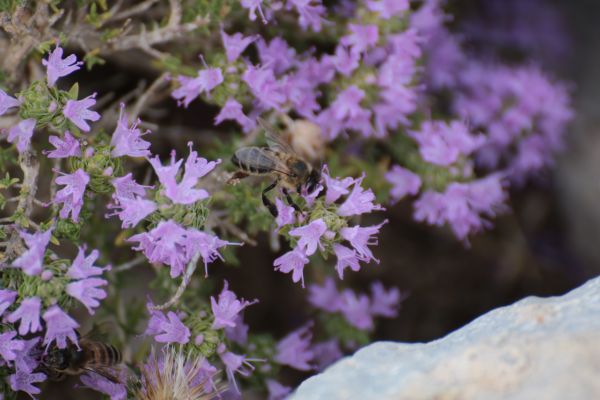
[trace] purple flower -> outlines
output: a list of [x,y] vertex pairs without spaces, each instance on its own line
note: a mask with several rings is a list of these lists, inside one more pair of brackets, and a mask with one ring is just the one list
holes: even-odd
[[244,323],[242,315],[243,314],[239,314],[235,317],[234,322],[235,326],[231,327],[225,327],[224,329],[225,335],[227,339],[236,343],[243,346],[247,343],[249,326]]
[[14,339],[17,335],[17,331],[8,331],[0,334],[0,356],[6,361],[11,361],[17,359],[17,353],[23,350],[24,346],[24,340]]
[[235,327],[236,325],[235,321],[239,313],[248,306],[258,302],[258,300],[251,301],[247,301],[243,299],[239,300],[233,292],[228,289],[228,282],[225,280],[223,291],[219,294],[218,301],[211,295],[211,306],[213,314],[215,318],[211,328],[214,329],[220,329],[226,327]]
[[199,157],[196,151],[192,151],[190,142],[190,153],[185,163],[185,171],[180,182],[177,184],[176,177],[183,161],[183,158],[175,162],[175,152],[171,152],[171,164],[167,166],[162,165],[158,156],[149,160],[159,178],[160,183],[164,188],[165,195],[175,203],[180,204],[191,204],[209,197],[209,194],[205,189],[195,189],[199,179],[207,174],[215,168],[222,160],[208,162],[205,158]]
[[215,125],[219,125],[221,123],[225,120],[234,120],[240,124],[245,132],[248,132],[252,130],[256,127],[256,122],[251,119],[244,114],[243,109],[241,104],[233,98],[229,98],[219,113],[215,118]]
[[286,273],[293,272],[292,278],[293,282],[298,282],[300,279],[302,282],[302,287],[304,287],[304,282],[303,271],[304,267],[309,261],[306,255],[303,251],[296,248],[296,249],[290,251],[281,256],[274,261],[274,266],[276,271],[280,271]]
[[263,12],[261,5],[263,0],[241,0],[240,5],[245,8],[249,10],[249,17],[251,21],[256,21],[256,12],[258,11],[262,19],[262,21],[265,25],[268,22]]
[[278,213],[276,218],[277,228],[281,228],[286,225],[294,223],[295,219],[295,211],[293,207],[285,204],[285,202],[278,198],[276,198],[276,206]]
[[341,38],[340,43],[346,46],[350,46],[354,52],[361,53],[376,45],[379,38],[378,27],[375,25],[367,25],[349,24],[350,34]]
[[267,388],[269,395],[268,400],[284,400],[292,390],[292,387],[285,386],[276,381],[272,379],[267,379],[266,382]]
[[115,189],[115,196],[119,198],[127,198],[132,199],[136,198],[136,195],[143,197],[145,197],[145,191],[148,186],[138,185],[140,184],[136,183],[132,177],[132,173],[128,173],[128,174],[122,177],[115,178],[111,181]]
[[392,288],[387,291],[381,282],[374,282],[371,286],[372,297],[371,298],[371,314],[377,316],[381,316],[389,318],[394,318],[397,316],[399,305],[402,300],[402,296],[398,288]]
[[331,340],[314,344],[312,347],[313,352],[315,355],[315,361],[317,364],[317,371],[323,371],[327,367],[344,356],[340,348],[339,343],[337,339],[331,339]]
[[221,36],[225,50],[228,62],[231,63],[233,62],[243,53],[247,46],[257,39],[257,36],[253,36],[245,37],[240,33],[235,33],[231,35],[226,34],[222,29],[221,32]]
[[286,101],[286,95],[284,92],[285,86],[276,80],[273,70],[268,66],[257,68],[249,64],[242,77],[243,81],[247,84],[255,98],[259,100],[260,104],[264,107],[268,109],[272,108],[276,110],[280,110],[280,106]]
[[336,269],[340,278],[343,279],[343,272],[345,268],[350,267],[354,271],[360,271],[360,266],[359,262],[364,261],[368,262],[369,258],[364,257],[360,255],[354,250],[350,249],[345,246],[336,243],[332,246],[337,258]]
[[41,393],[41,390],[33,385],[35,383],[42,382],[46,379],[46,375],[42,373],[34,373],[21,371],[17,370],[15,374],[9,376],[9,381],[12,391],[23,391],[29,394],[33,399],[33,395]]
[[40,321],[41,300],[37,297],[34,296],[23,300],[18,308],[7,317],[8,322],[15,323],[20,320],[19,331],[18,329],[19,335],[23,336],[30,332],[30,333],[34,333],[42,329]]
[[149,323],[148,327],[145,333],[150,335],[154,335],[157,342],[162,343],[176,343],[183,344],[188,343],[191,334],[189,329],[185,326],[174,312],[170,311],[168,312],[166,318],[162,312],[153,310]]
[[341,297],[340,310],[349,323],[359,329],[364,330],[369,330],[373,329],[373,321],[371,313],[370,302],[368,296],[363,294],[357,296],[353,291],[347,289],[342,292]]
[[116,383],[111,381],[105,377],[94,372],[89,372],[80,376],[80,381],[87,387],[109,396],[111,400],[127,400],[127,389],[125,384],[121,383]]
[[327,276],[322,286],[314,284],[309,285],[309,295],[308,299],[311,304],[312,305],[317,308],[329,312],[335,312],[340,310],[340,298],[333,278]]
[[299,237],[297,248],[303,251],[306,256],[310,256],[316,252],[317,246],[320,246],[320,239],[327,230],[327,226],[321,217],[311,222],[307,225],[290,230],[289,234],[290,236]]
[[57,204],[63,202],[63,206],[59,214],[61,218],[66,219],[70,214],[73,221],[78,222],[79,214],[83,205],[83,200],[86,187],[90,179],[89,175],[82,169],[79,169],[71,174],[63,174],[56,178],[56,183],[60,185],[64,185],[66,186],[57,192],[53,201]]
[[1,115],[5,114],[8,109],[19,106],[21,103],[20,101],[8,95],[7,93],[0,89],[0,115]]
[[371,250],[367,247],[370,245],[375,245],[379,242],[373,235],[379,233],[380,228],[389,220],[384,220],[381,224],[367,227],[356,226],[350,227],[345,227],[340,230],[340,235],[345,239],[350,242],[359,255],[367,260],[373,260],[378,263],[379,261],[373,257]]
[[[288,10],[292,6],[295,8],[299,15],[299,24],[301,28],[305,30],[309,27],[316,32],[320,32],[323,18],[322,17],[326,12],[326,8],[321,4],[321,0],[288,0],[287,5]],[[310,4],[314,2],[316,4]]]
[[14,302],[17,296],[17,292],[12,290],[4,289],[0,289],[0,318],[4,313]]
[[327,169],[323,176],[327,190],[325,197],[325,201],[328,205],[334,202],[342,196],[348,194],[349,192],[348,188],[354,183],[354,179],[350,177],[342,178],[344,179],[337,178],[333,178],[329,175],[329,171]]
[[75,321],[57,305],[53,305],[43,314],[43,318],[46,323],[46,328],[44,340],[43,342],[46,346],[47,349],[54,340],[56,343],[57,347],[61,349],[66,348],[67,344],[66,339],[70,339],[70,341],[78,346],[78,338],[75,329],[79,327],[79,324]]
[[344,202],[340,206],[337,211],[337,214],[344,217],[366,213],[376,210],[385,210],[381,205],[374,204],[375,196],[371,189],[365,190],[360,186],[365,175],[363,173],[362,177],[355,180],[353,190]]
[[75,298],[81,302],[92,316],[95,312],[94,309],[100,305],[99,300],[105,299],[107,295],[104,290],[99,288],[99,286],[104,286],[108,284],[107,280],[96,278],[89,278],[69,283],[66,288],[66,291],[70,296]]
[[67,276],[72,279],[84,279],[93,276],[101,275],[105,270],[109,270],[110,266],[102,268],[93,265],[99,256],[98,250],[93,250],[86,258],[84,248],[79,247],[78,253],[76,257],[73,261],[67,272]]
[[7,140],[11,143],[17,142],[16,148],[20,153],[26,150],[30,146],[31,140],[34,130],[36,123],[36,119],[31,118],[21,121],[16,125],[10,128]]
[[77,157],[81,157],[81,150],[79,141],[71,135],[69,131],[65,131],[64,139],[58,136],[49,136],[49,142],[56,148],[53,150],[44,152],[48,158],[58,158]]
[[126,155],[133,157],[144,157],[150,155],[149,146],[150,148],[150,143],[142,139],[142,136],[150,132],[148,131],[143,133],[137,127],[141,120],[139,119],[133,123],[131,127],[128,127],[128,115],[124,112],[125,108],[125,104],[121,103],[120,108],[120,114],[117,126],[111,138],[111,145],[113,148],[110,154],[114,157],[120,157]]
[[349,47],[338,45],[336,48],[335,54],[332,58],[332,62],[338,72],[345,76],[350,76],[355,69],[359,67],[360,58],[360,54],[356,52],[351,51]]
[[178,100],[179,105],[183,104],[187,108],[189,104],[203,92],[209,95],[211,90],[223,82],[223,76],[220,68],[207,68],[203,70],[199,70],[196,78],[193,78],[181,75],[177,78],[180,84],[179,88],[172,92],[172,97]]
[[207,267],[208,263],[212,263],[218,258],[223,259],[218,249],[227,245],[241,245],[238,243],[228,242],[221,239],[214,235],[209,234],[205,232],[192,229],[187,230],[187,239],[185,244],[186,248],[186,254],[189,260],[197,253],[199,252],[205,264],[205,276],[208,276]]
[[365,92],[357,87],[355,86],[351,86],[339,93],[334,102],[332,103],[331,108],[334,118],[339,121],[342,121],[346,119],[351,119],[361,115],[364,111],[360,105],[361,100],[365,97]]
[[106,216],[117,215],[122,222],[122,228],[131,228],[137,225],[141,221],[157,209],[157,205],[153,201],[138,197],[132,199],[125,197],[121,197],[114,196],[116,205],[109,205],[109,208],[118,209],[114,213]]
[[23,372],[30,373],[34,371],[38,366],[40,361],[38,345],[40,338],[38,337],[31,339],[23,341],[24,345],[23,349],[18,352],[17,356],[14,361],[15,370],[18,372]]
[[68,100],[65,105],[63,112],[64,116],[67,118],[80,129],[85,132],[90,132],[90,127],[86,121],[87,120],[94,121],[98,121],[101,117],[99,113],[89,110],[88,108],[96,104],[96,99],[95,101],[96,93],[93,94],[81,100]]
[[239,355],[225,350],[227,350],[223,342],[217,347],[217,351],[225,367],[229,382],[233,384],[237,392],[239,392],[235,379],[234,375],[236,372],[243,376],[249,376],[254,369],[254,368],[248,361],[244,355]]
[[310,332],[311,326],[310,324],[291,333],[278,342],[274,359],[278,364],[287,365],[298,370],[307,371],[315,368],[309,363],[315,356],[310,347],[310,343],[312,336]]
[[127,240],[129,242],[138,242],[138,246],[132,249],[143,251],[148,260],[153,263],[162,263],[170,266],[171,277],[175,278],[182,273],[189,258],[185,253],[186,235],[186,231],[173,221],[169,220],[167,221],[162,221],[154,228],[150,231],[134,235]]
[[38,232],[31,234],[21,230],[19,233],[21,237],[27,245],[28,249],[12,263],[14,267],[19,267],[28,275],[38,275],[41,273],[44,260],[45,251],[51,237],[52,229],[50,229],[44,232]]
[[261,38],[255,43],[258,50],[261,62],[261,64],[273,71],[275,75],[280,75],[294,65],[296,52],[293,48],[289,47],[286,41],[279,37],[275,37],[268,44]]
[[384,176],[387,181],[393,185],[392,189],[390,191],[391,200],[394,202],[398,201],[408,194],[413,195],[417,194],[422,184],[420,177],[412,172],[397,165],[394,165]]
[[43,59],[42,64],[47,67],[47,76],[48,86],[52,87],[60,77],[66,76],[80,69],[84,62],[77,62],[77,58],[73,53],[62,60],[63,53],[63,49],[57,45],[53,51],[49,55],[48,59]]
[[409,0],[383,0],[377,1],[367,0],[366,4],[368,9],[375,12],[378,12],[381,18],[385,19],[389,19],[406,11],[409,9]]

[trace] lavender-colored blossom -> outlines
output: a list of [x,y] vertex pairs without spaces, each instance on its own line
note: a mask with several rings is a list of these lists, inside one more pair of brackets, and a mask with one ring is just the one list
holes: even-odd
[[43,318],[46,323],[46,329],[43,343],[45,344],[47,349],[55,340],[58,348],[62,349],[67,347],[67,337],[73,343],[78,346],[78,338],[76,332],[76,330],[80,325],[67,314],[57,305],[53,305],[43,314]]
[[185,326],[174,312],[170,311],[168,312],[166,317],[160,311],[152,311],[152,315],[147,329],[145,333],[150,335],[154,335],[157,342],[162,343],[175,343],[184,344],[188,342],[191,335],[190,330]]
[[348,248],[348,247],[335,243],[333,247],[334,252],[337,258],[336,266],[335,267],[338,273],[340,279],[343,279],[343,273],[345,268],[350,267],[351,270],[356,271],[360,271],[360,266],[359,262],[364,261],[368,262],[369,259],[360,255],[354,250]]
[[73,54],[70,55],[63,59],[63,49],[57,45],[53,51],[49,55],[48,59],[43,59],[42,64],[47,67],[47,76],[48,86],[52,87],[60,77],[66,76],[80,69],[84,62],[77,62],[77,57]]
[[372,295],[371,300],[371,306],[370,310],[372,315],[390,318],[395,318],[398,313],[399,304],[403,299],[399,289],[395,287],[386,290],[381,282],[375,282],[371,284],[371,291]]
[[275,75],[280,75],[294,65],[296,53],[295,49],[291,48],[285,40],[279,37],[275,37],[267,44],[262,38],[257,41],[256,45],[262,65],[267,67],[274,72]]
[[343,357],[343,352],[341,351],[339,343],[337,339],[331,339],[331,340],[314,344],[312,347],[313,352],[315,355],[315,360],[318,371],[322,371],[327,367],[332,364],[336,361]]
[[360,57],[359,53],[351,51],[349,47],[338,45],[335,50],[335,54],[332,58],[332,62],[338,72],[345,76],[350,76],[355,69],[359,67],[360,63]]
[[17,335],[17,331],[7,331],[0,334],[0,356],[6,361],[11,361],[16,359],[18,352],[23,350],[24,346],[24,340],[14,339]]
[[239,390],[234,375],[236,372],[243,376],[249,376],[255,368],[248,361],[244,355],[239,355],[229,351],[228,352],[223,342],[218,346],[217,351],[221,360],[225,366],[226,372],[229,382],[233,384],[235,389],[239,394]]
[[340,309],[346,320],[352,325],[361,330],[373,330],[373,319],[371,313],[371,308],[370,301],[367,295],[362,294],[357,296],[353,291],[346,289],[341,293]]
[[40,340],[39,336],[31,339],[27,340],[23,340],[24,345],[22,350],[18,351],[17,355],[14,361],[14,367],[17,372],[23,372],[30,373],[34,371],[38,366],[40,361],[38,344]]
[[133,199],[137,196],[145,197],[145,191],[149,186],[138,185],[132,177],[132,173],[128,173],[127,175],[113,179],[112,184],[115,189],[115,196],[119,198],[126,198]]
[[226,280],[223,289],[219,295],[218,301],[211,295],[211,307],[215,319],[212,325],[212,329],[219,329],[227,327],[235,327],[236,325],[235,321],[239,313],[248,306],[258,302],[258,300],[251,301],[247,301],[243,299],[238,299],[233,291],[228,290],[228,282]]
[[351,86],[339,93],[334,102],[332,103],[331,108],[334,118],[339,121],[346,119],[351,119],[361,115],[363,111],[362,107],[360,105],[361,100],[365,97],[365,92],[357,87],[355,86]]
[[227,339],[236,343],[243,347],[247,343],[249,327],[248,325],[244,323],[242,314],[238,314],[233,321],[235,325],[234,327],[228,326],[224,328],[225,335]]
[[397,165],[394,165],[384,176],[387,181],[393,185],[390,191],[390,195],[392,202],[396,202],[403,198],[404,196],[417,194],[420,189],[422,183],[419,175]]
[[263,23],[266,24],[267,20],[261,6],[263,0],[241,0],[240,2],[241,6],[249,10],[249,18],[252,22],[256,20],[256,16],[257,10],[261,18]]
[[247,47],[249,45],[257,39],[257,36],[251,36],[245,37],[240,33],[236,33],[229,35],[222,30],[221,31],[221,36],[225,50],[228,62],[231,63],[235,61],[244,51]]
[[62,138],[58,136],[49,136],[49,142],[56,148],[53,150],[44,152],[48,158],[58,158],[77,157],[81,157],[81,150],[79,141],[71,135],[69,131],[65,131],[64,137]]
[[278,342],[274,359],[278,364],[286,365],[299,370],[306,371],[313,369],[313,365],[309,364],[315,356],[310,346],[312,335],[310,331],[312,325],[308,325],[291,333]]
[[63,112],[64,116],[80,129],[85,132],[90,132],[90,127],[86,120],[94,121],[98,121],[101,117],[99,113],[89,110],[90,107],[96,104],[96,93],[93,94],[81,100],[68,100],[65,105]]
[[209,194],[205,189],[195,189],[199,179],[207,174],[215,168],[221,161],[220,159],[215,161],[210,162],[203,158],[198,156],[197,152],[191,150],[191,142],[190,145],[190,153],[185,163],[185,171],[179,183],[175,180],[183,160],[174,161],[176,156],[174,150],[171,154],[171,164],[167,166],[162,165],[158,156],[149,160],[155,171],[164,190],[165,195],[175,203],[180,204],[191,204],[209,197]]
[[81,168],[71,174],[63,174],[57,178],[55,183],[66,186],[57,192],[54,198],[54,203],[58,204],[62,203],[63,205],[59,214],[61,218],[66,219],[70,214],[73,221],[78,222],[79,214],[83,205],[83,201],[85,190],[90,179],[89,175]]
[[193,78],[181,75],[177,79],[180,84],[179,88],[172,92],[172,97],[177,100],[179,105],[183,104],[187,108],[189,104],[203,92],[209,95],[214,88],[222,83],[224,79],[220,68],[208,68],[198,71],[197,77]]
[[24,231],[20,231],[19,233],[21,237],[25,242],[29,250],[26,251],[13,262],[13,267],[19,267],[28,275],[39,275],[42,271],[45,251],[51,237],[52,229],[48,229],[47,231],[30,234]]
[[378,26],[374,25],[367,25],[349,24],[350,34],[341,38],[340,43],[346,46],[350,46],[354,52],[361,53],[376,45],[379,38]]
[[298,238],[297,248],[302,250],[306,256],[310,256],[316,252],[318,246],[320,246],[320,239],[327,230],[327,226],[321,217],[311,222],[307,225],[290,230],[289,235]]
[[267,379],[266,384],[269,395],[268,400],[283,400],[291,393],[292,389],[291,387],[285,386],[278,382],[272,379]]
[[30,145],[33,134],[35,129],[36,121],[34,118],[30,118],[21,121],[16,125],[10,128],[7,139],[11,143],[17,142],[16,146],[19,153],[24,152]]
[[225,120],[234,120],[240,124],[245,132],[249,132],[256,127],[256,122],[244,114],[242,105],[238,101],[233,98],[229,98],[219,113],[215,118],[215,125],[219,125],[221,123]]
[[340,310],[340,297],[334,279],[330,277],[327,277],[322,286],[314,284],[309,285],[309,294],[308,299],[311,304],[312,305],[317,308],[329,312],[335,312]]
[[15,299],[16,299],[18,293],[16,291],[5,289],[0,289],[0,318],[8,308],[13,304]]
[[2,115],[6,113],[8,109],[19,106],[21,103],[20,101],[8,95],[7,93],[0,89],[0,115]]
[[109,270],[110,266],[102,268],[93,265],[99,256],[98,250],[93,250],[86,258],[85,254],[85,250],[83,247],[79,247],[77,256],[73,261],[67,272],[67,276],[72,279],[85,279],[94,276],[101,275],[105,270]]
[[80,376],[80,380],[85,386],[104,394],[110,397],[111,400],[127,400],[127,386],[123,383],[113,382],[105,377],[94,372],[88,372],[85,374]]
[[128,156],[133,157],[144,157],[150,155],[149,146],[150,148],[150,143],[142,139],[142,136],[150,132],[149,131],[143,132],[137,127],[141,120],[138,120],[129,127],[127,114],[125,112],[125,104],[121,103],[120,106],[120,113],[116,128],[112,135],[111,142],[112,149],[110,154],[114,157]]
[[69,283],[66,288],[66,293],[78,300],[87,308],[88,312],[92,315],[95,313],[94,309],[100,305],[99,301],[107,297],[105,290],[99,288],[99,286],[104,286],[108,284],[107,280],[96,278],[88,278],[85,279]]
[[132,249],[142,251],[151,263],[162,263],[170,266],[171,277],[175,278],[182,273],[189,258],[185,253],[186,235],[186,230],[181,227],[175,222],[170,220],[166,221],[162,221],[154,228],[150,231],[134,235],[127,240],[129,242],[138,242],[138,246]]
[[33,398],[34,395],[41,393],[41,390],[37,387],[32,384],[42,382],[46,379],[46,375],[42,373],[34,373],[21,371],[17,370],[15,374],[10,375],[9,380],[10,385],[12,390],[16,392],[18,391],[22,391],[27,393]]
[[366,213],[376,210],[384,210],[384,208],[380,205],[373,203],[375,196],[371,189],[364,190],[361,186],[361,184],[364,178],[364,173],[362,177],[355,180],[353,189],[344,202],[340,206],[337,211],[337,214],[344,217]]
[[150,200],[139,197],[132,199],[125,197],[120,197],[114,196],[116,205],[109,205],[109,208],[117,209],[114,213],[106,216],[117,215],[122,222],[122,228],[131,228],[137,225],[141,221],[157,209],[156,203]]
[[326,8],[322,5],[321,0],[287,0],[287,7],[288,9],[293,6],[299,14],[299,19],[298,21],[301,28],[305,30],[310,27],[313,31],[318,32],[320,31],[323,20],[323,16],[326,12]]
[[272,108],[276,110],[280,110],[281,106],[286,100],[286,95],[284,92],[284,87],[275,77],[274,71],[269,66],[265,66],[261,68],[257,68],[249,64],[241,79],[247,84],[255,98],[259,100],[260,104],[264,107],[268,109]]
[[19,335],[23,336],[30,332],[33,333],[40,331],[42,328],[40,322],[41,300],[35,296],[23,300],[17,309],[10,314],[7,318],[8,322],[15,323],[20,320],[19,331],[18,329]]
[[306,255],[303,251],[296,248],[296,249],[290,251],[281,256],[274,261],[274,266],[276,271],[280,271],[283,273],[287,273],[292,272],[292,278],[293,282],[298,282],[300,279],[302,282],[302,287],[304,287],[304,279],[303,272],[304,266],[310,261]]
[[295,211],[293,207],[285,204],[285,202],[278,198],[276,198],[276,206],[278,213],[276,219],[277,227],[280,228],[284,226],[289,224],[293,224],[295,220]]
[[409,0],[383,0],[377,1],[367,0],[366,4],[368,9],[375,12],[379,13],[379,16],[384,19],[389,19],[393,17],[401,14],[405,12],[409,9]]
[[366,227],[357,226],[349,227],[345,227],[340,230],[340,235],[345,239],[350,242],[359,255],[367,260],[373,260],[378,263],[379,261],[373,257],[371,250],[367,247],[370,245],[376,245],[378,242],[374,235],[378,233],[381,227],[389,221],[385,220],[380,224]]
[[327,169],[323,176],[327,190],[325,197],[325,201],[328,205],[334,202],[342,196],[348,194],[349,192],[348,188],[354,183],[354,179],[350,177],[346,177],[342,179],[338,178],[333,178],[329,175],[329,171]]
[[190,260],[196,253],[200,253],[205,265],[205,276],[208,276],[207,265],[213,262],[218,258],[222,260],[223,258],[218,250],[222,247],[229,245],[240,245],[240,243],[228,242],[217,237],[217,236],[193,229],[189,229],[187,232],[187,238],[185,243],[186,249],[186,255]]

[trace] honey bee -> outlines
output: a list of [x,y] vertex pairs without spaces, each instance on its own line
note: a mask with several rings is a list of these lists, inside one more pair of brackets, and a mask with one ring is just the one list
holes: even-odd
[[266,195],[271,190],[280,185],[288,203],[298,211],[300,210],[290,196],[290,189],[300,194],[304,186],[309,194],[315,191],[321,179],[320,169],[315,168],[308,162],[298,155],[290,145],[284,141],[266,121],[259,119],[259,123],[265,129],[268,147],[242,147],[235,152],[230,161],[239,169],[229,180],[229,184],[235,184],[241,179],[251,175],[258,176],[269,176],[274,178],[274,182],[262,191],[262,201],[273,216],[277,217],[278,213],[276,207]]
[[51,380],[61,380],[67,375],[79,375],[88,372],[94,372],[106,378],[114,383],[119,383],[119,379],[112,372],[111,368],[121,363],[122,359],[121,353],[117,348],[110,344],[85,338],[79,339],[79,349],[74,343],[69,343],[66,348],[62,349],[55,346],[51,347],[46,354],[42,355],[41,365]]

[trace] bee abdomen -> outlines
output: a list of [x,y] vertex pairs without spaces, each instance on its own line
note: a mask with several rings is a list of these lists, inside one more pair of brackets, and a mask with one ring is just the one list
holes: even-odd
[[92,361],[91,359],[90,361],[97,365],[106,366],[110,366],[115,365],[120,363],[122,358],[119,350],[112,345],[99,342],[89,343],[93,353]]
[[270,172],[275,168],[276,164],[270,157],[265,154],[265,150],[257,147],[247,147],[245,148],[238,149],[232,157],[232,163],[240,169],[246,172],[257,174],[265,174]]

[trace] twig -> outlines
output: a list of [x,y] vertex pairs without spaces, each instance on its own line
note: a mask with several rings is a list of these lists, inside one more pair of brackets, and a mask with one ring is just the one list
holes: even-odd
[[142,109],[146,104],[150,102],[150,99],[160,87],[162,85],[166,82],[167,73],[163,73],[154,81],[138,99],[133,108],[131,115],[132,120],[136,120],[138,117]]
[[134,6],[120,12],[116,14],[109,19],[112,21],[116,21],[129,18],[136,15],[144,13],[156,3],[159,1],[157,0],[147,0]]
[[119,265],[113,268],[112,271],[116,272],[120,272],[128,270],[136,266],[141,264],[146,260],[144,256],[139,256],[130,261],[127,262]]
[[188,285],[194,272],[197,267],[198,260],[200,256],[200,252],[197,252],[192,259],[188,264],[181,283],[173,297],[165,303],[161,305],[153,306],[152,309],[157,310],[163,310],[170,307],[176,303],[180,299]]

